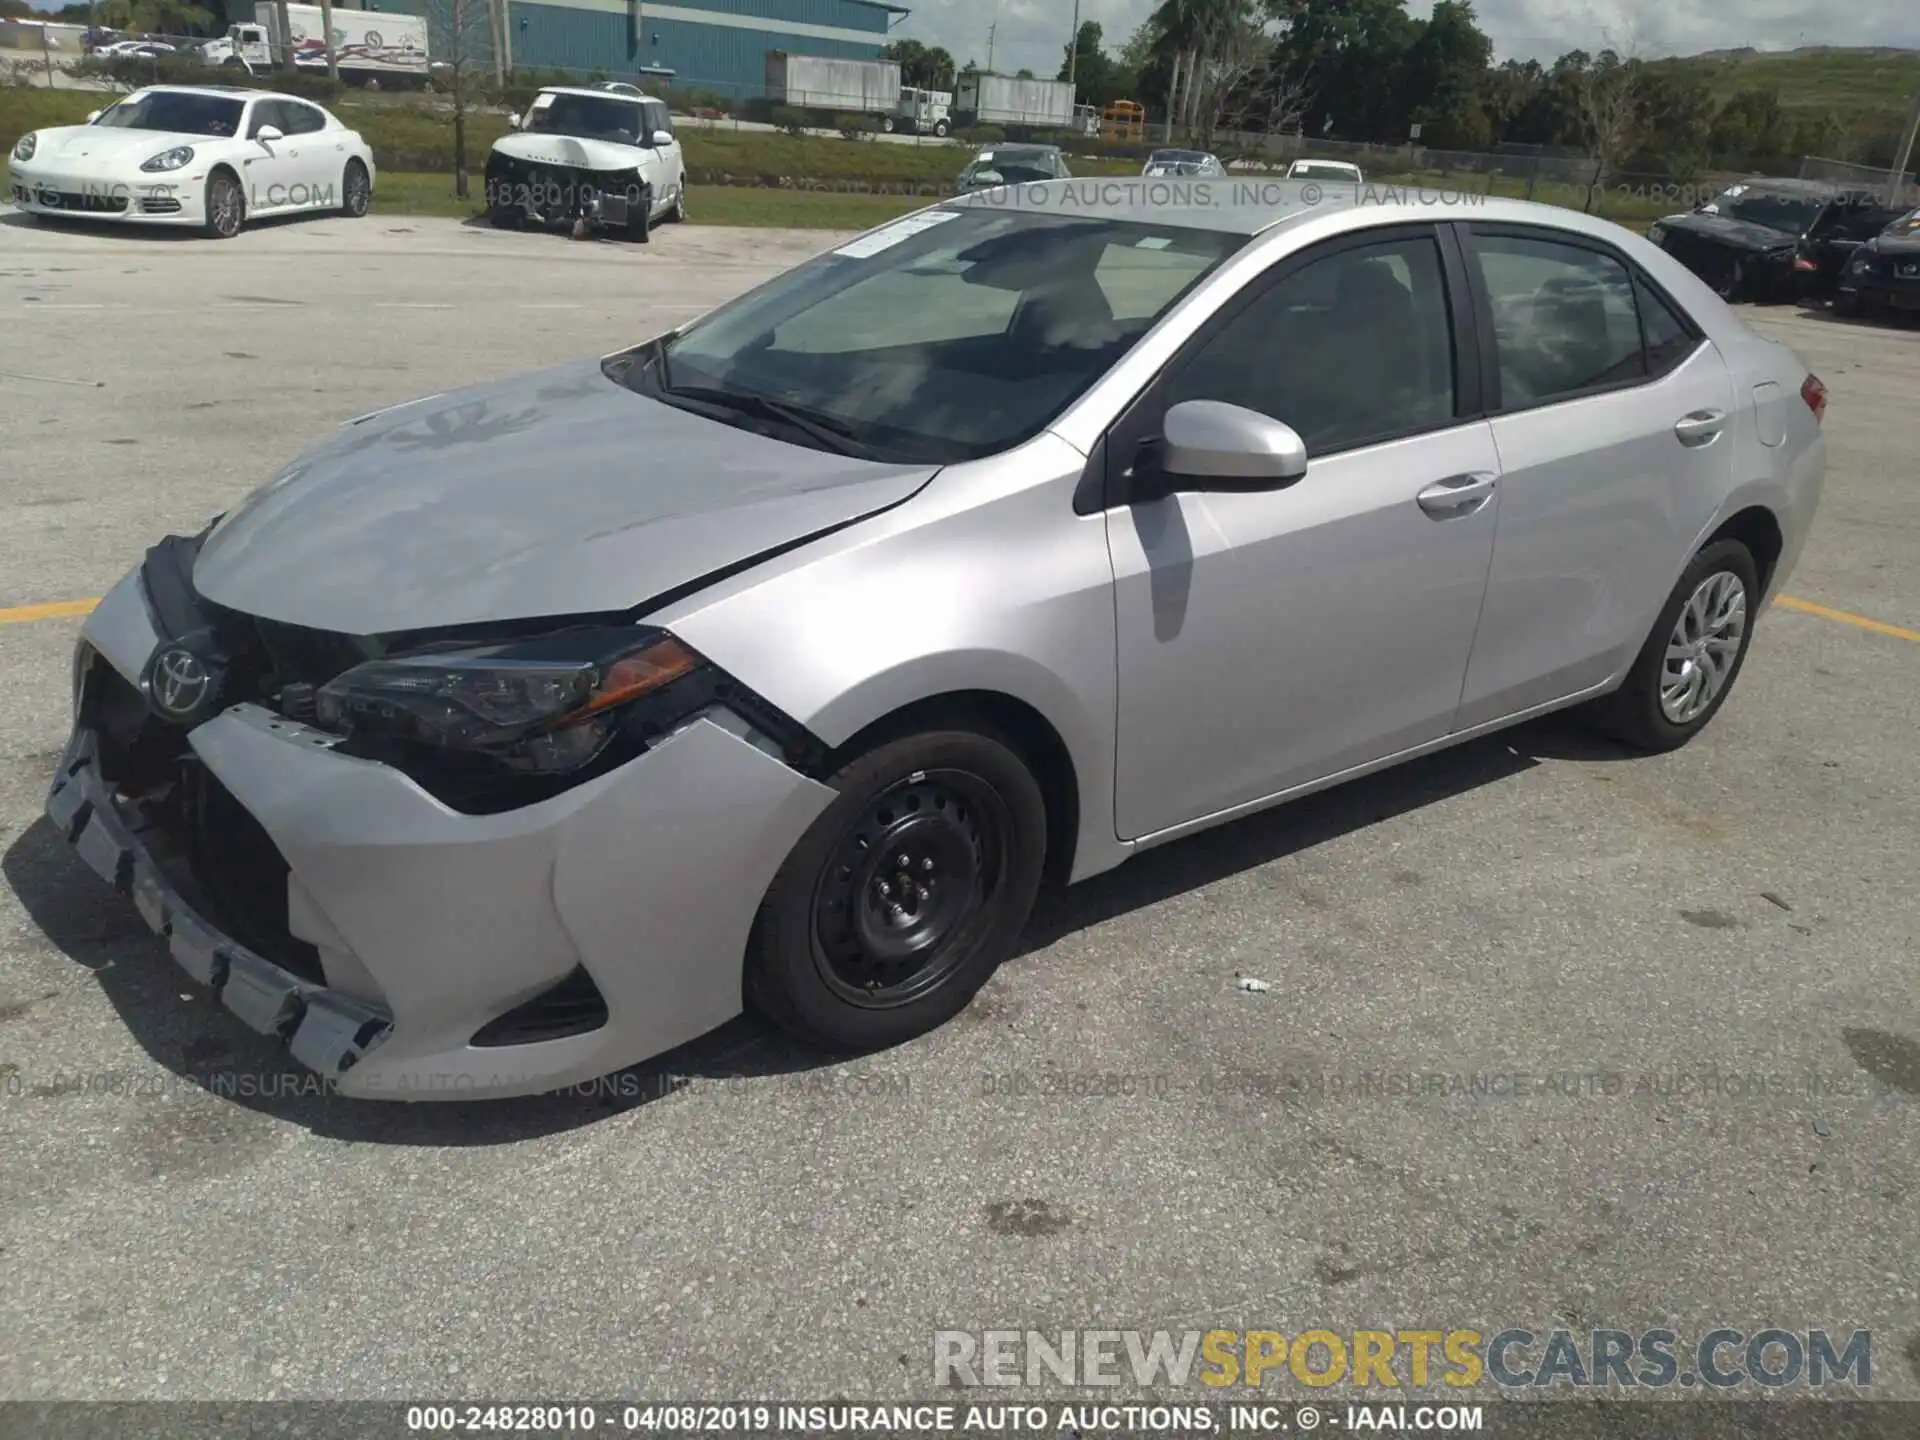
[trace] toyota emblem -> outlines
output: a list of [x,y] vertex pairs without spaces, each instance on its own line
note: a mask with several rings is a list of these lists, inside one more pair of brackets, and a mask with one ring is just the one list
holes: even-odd
[[176,722],[193,720],[209,710],[217,689],[218,673],[205,661],[184,645],[170,645],[155,655],[149,678],[148,690],[155,707],[163,717]]

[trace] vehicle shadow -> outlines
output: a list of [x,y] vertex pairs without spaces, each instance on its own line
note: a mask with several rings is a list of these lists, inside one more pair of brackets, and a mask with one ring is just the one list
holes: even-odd
[[[89,971],[147,1056],[179,1082],[330,1138],[396,1146],[478,1146],[506,1144],[573,1129],[652,1104],[694,1086],[808,1072],[845,1061],[800,1044],[755,1017],[743,1016],[683,1047],[598,1081],[536,1097],[412,1104],[350,1099],[333,1092],[270,1040],[250,1032],[180,972],[125,899],[108,895],[43,817],[15,839],[0,859],[0,871],[39,931],[70,960]],[[1551,719],[1464,745],[1145,853],[1118,869],[1074,887],[1045,892],[1016,953],[1016,963],[1064,937],[1365,828],[1528,771],[1547,758],[1605,760],[1626,754]]]

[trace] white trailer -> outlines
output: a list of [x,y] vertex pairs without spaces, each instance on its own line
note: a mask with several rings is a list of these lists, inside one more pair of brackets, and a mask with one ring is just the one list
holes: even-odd
[[[430,71],[426,18],[390,12],[374,12],[336,7],[333,11],[332,38],[340,76],[348,82],[407,87],[423,85]],[[271,69],[279,61],[283,43],[278,31],[278,6],[270,0],[255,4],[255,22],[230,25],[227,35],[201,46],[201,57],[206,63],[254,71]],[[327,64],[326,32],[321,7],[289,3],[287,10],[292,62],[300,69],[326,71]]]
[[816,111],[884,116],[897,115],[901,97],[901,69],[895,61],[841,59],[767,51],[765,58],[765,90],[772,104]]
[[967,125],[993,125],[1017,129],[1067,130],[1072,127],[1075,113],[1075,87],[1071,82],[975,73],[961,78],[954,107]]

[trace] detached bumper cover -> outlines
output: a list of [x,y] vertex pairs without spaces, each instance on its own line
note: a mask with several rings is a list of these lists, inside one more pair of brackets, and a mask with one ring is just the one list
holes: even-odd
[[[594,1079],[694,1039],[740,1013],[744,951],[758,906],[779,865],[835,792],[786,765],[775,746],[727,709],[706,710],[621,767],[532,806],[479,816],[453,811],[396,769],[338,752],[336,739],[248,702],[222,710],[184,736],[193,757],[284,859],[286,932],[319,956],[313,974],[303,977],[237,940],[194,898],[209,879],[192,856],[183,873],[163,826],[134,823],[146,811],[116,800],[114,762],[82,718],[53,784],[46,813],[98,874],[130,895],[181,966],[254,1029],[284,1037],[295,1057],[335,1083],[341,1095],[413,1100],[541,1093]],[[83,627],[82,642],[135,688],[159,642],[137,575],[107,594]],[[595,1029],[522,1043],[475,1045],[486,1028],[583,972],[606,1003],[607,1021]]]
[[224,1005],[255,1031],[286,1039],[295,1058],[329,1080],[339,1080],[391,1031],[389,1014],[319,987],[245,948],[210,925],[166,880],[140,840],[121,817],[99,767],[97,738],[91,730],[77,729],[52,785],[45,812],[91,870],[130,898],[151,929],[167,941],[172,958],[194,979],[214,990]]

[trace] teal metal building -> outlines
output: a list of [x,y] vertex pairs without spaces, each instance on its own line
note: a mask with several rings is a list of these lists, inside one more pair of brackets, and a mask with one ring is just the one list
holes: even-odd
[[[763,95],[768,50],[849,59],[878,59],[891,27],[909,12],[903,7],[872,0],[612,0],[506,0],[512,63],[516,69],[556,69],[623,79],[672,71],[672,84],[693,89],[709,89],[735,100]],[[436,59],[448,54],[455,0],[366,0],[361,9],[427,15],[430,23],[430,48]],[[463,14],[474,16],[473,41],[485,46],[487,0],[457,0]]]

